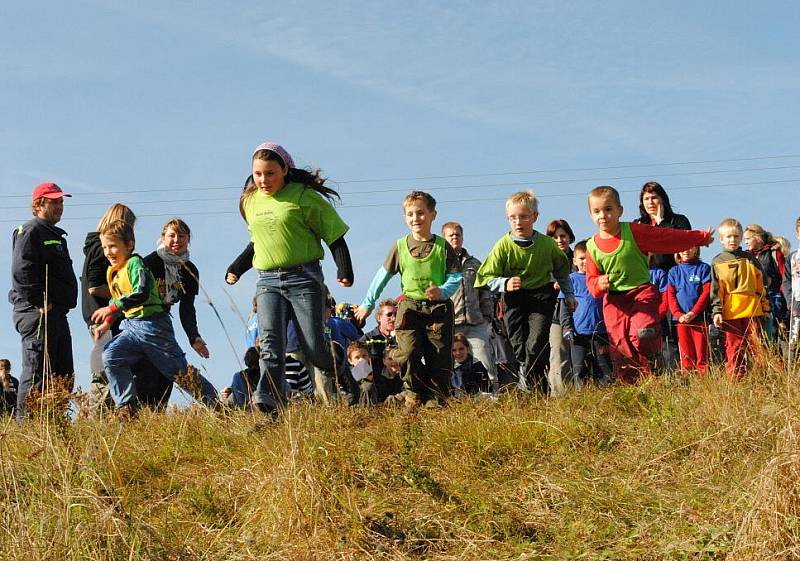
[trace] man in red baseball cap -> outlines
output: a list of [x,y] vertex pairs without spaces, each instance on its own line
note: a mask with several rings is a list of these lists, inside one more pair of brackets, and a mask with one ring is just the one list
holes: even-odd
[[71,336],[67,319],[67,312],[77,305],[77,284],[66,242],[66,232],[55,225],[63,218],[64,198],[71,196],[53,182],[37,184],[32,193],[32,219],[15,230],[12,239],[12,287],[9,293],[9,300],[13,305],[13,321],[22,340],[22,368],[17,399],[17,417],[20,421],[26,417],[26,398],[33,387],[42,390],[46,377],[63,377],[70,389],[74,380],[74,371]]

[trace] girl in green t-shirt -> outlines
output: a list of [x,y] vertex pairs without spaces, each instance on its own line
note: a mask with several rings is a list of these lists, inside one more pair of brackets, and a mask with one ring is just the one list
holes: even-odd
[[[252,157],[252,183],[247,183],[240,197],[239,209],[248,226],[253,247],[252,264],[258,271],[256,302],[259,330],[261,375],[253,393],[253,404],[263,411],[273,412],[286,403],[285,353],[286,349],[286,325],[291,318],[295,319],[301,348],[307,360],[331,376],[335,376],[336,364],[324,336],[324,308],[326,291],[320,261],[324,255],[321,240],[328,245],[337,266],[337,283],[348,288],[353,282],[351,258],[343,236],[349,229],[330,203],[339,193],[325,185],[320,173],[296,168],[292,158],[282,146],[270,142],[257,146]],[[228,283],[236,282],[238,276],[228,273]],[[357,401],[358,395],[352,395],[350,399]]]

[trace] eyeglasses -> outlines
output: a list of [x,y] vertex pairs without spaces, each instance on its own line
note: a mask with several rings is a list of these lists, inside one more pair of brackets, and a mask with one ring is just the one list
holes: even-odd
[[396,312],[387,312],[382,314],[382,317],[396,317]]

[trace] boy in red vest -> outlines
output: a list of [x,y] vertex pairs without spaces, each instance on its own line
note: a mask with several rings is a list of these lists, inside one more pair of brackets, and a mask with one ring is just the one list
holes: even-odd
[[659,311],[660,295],[658,290],[650,281],[647,253],[669,254],[679,252],[694,246],[708,246],[713,240],[711,227],[705,231],[684,231],[619,221],[623,211],[618,191],[609,185],[593,188],[588,197],[590,215],[599,230],[587,243],[587,286],[594,297],[604,296],[603,314],[611,348],[611,354],[616,378],[628,383],[636,383],[643,373],[649,372],[651,363],[660,354],[661,342]]

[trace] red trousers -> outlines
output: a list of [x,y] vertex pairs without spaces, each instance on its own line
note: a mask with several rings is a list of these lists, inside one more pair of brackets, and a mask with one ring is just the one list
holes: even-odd
[[678,343],[681,361],[681,369],[688,371],[695,370],[704,375],[708,369],[709,355],[709,349],[707,325],[704,320],[696,318],[692,323],[681,323],[675,322],[677,331]]
[[657,358],[661,350],[661,338],[659,308],[661,296],[657,288],[650,283],[621,294],[610,293],[605,296],[603,308],[604,321],[608,335],[615,378],[627,383],[636,383],[644,375],[650,372],[650,363]]
[[733,378],[740,378],[747,373],[747,357],[749,353],[752,361],[753,352],[756,347],[761,331],[760,318],[742,318],[731,320],[724,320],[722,328],[725,336],[726,368],[729,375]]

